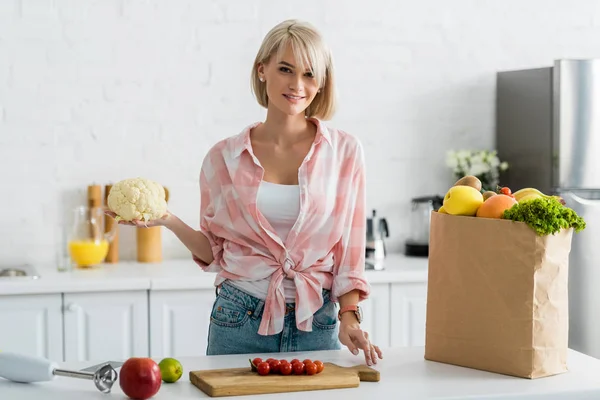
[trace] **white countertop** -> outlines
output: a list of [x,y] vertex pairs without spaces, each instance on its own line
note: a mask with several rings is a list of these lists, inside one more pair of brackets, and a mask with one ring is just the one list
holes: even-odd
[[[205,272],[190,259],[184,259],[166,260],[159,263],[122,262],[114,264],[105,264],[89,269],[78,269],[68,272],[59,272],[55,269],[35,267],[40,276],[39,280],[19,277],[11,278],[0,278],[0,295],[85,292],[96,291],[151,290],[209,289],[213,287],[215,274]],[[366,270],[367,278],[371,284],[384,283],[411,282],[426,282],[428,258],[408,257],[402,254],[390,254],[385,261],[385,269],[381,271]]]
[[[567,399],[600,399],[600,380],[598,376],[600,361],[570,350],[568,360],[569,371],[560,375],[532,380],[513,377],[423,360],[424,348],[420,347],[384,349],[384,358],[374,367],[380,371],[380,383],[361,382],[358,388],[328,390],[251,396],[242,396],[230,398],[301,399],[321,399],[342,398],[346,400],[371,398],[376,399],[478,399],[513,400],[542,399],[546,400]],[[0,379],[0,400],[17,400],[122,399],[126,398],[116,381],[110,394],[101,394],[90,381],[61,377],[57,377],[54,381],[31,384],[19,384]],[[249,358],[256,356],[264,357],[264,354],[179,358],[184,368],[182,379],[173,384],[163,384],[153,399],[196,399],[209,397],[189,382],[189,370],[247,367]],[[365,362],[360,356],[353,356],[347,350],[280,354],[278,358],[308,358],[331,362],[345,367]],[[75,363],[64,363],[59,366],[65,369],[81,369],[108,360],[96,360],[99,362]]]

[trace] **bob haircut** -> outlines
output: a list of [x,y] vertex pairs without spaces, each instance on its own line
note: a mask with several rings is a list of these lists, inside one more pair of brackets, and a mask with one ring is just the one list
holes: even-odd
[[256,56],[252,70],[251,81],[252,90],[259,104],[264,107],[268,108],[268,99],[265,82],[259,80],[258,70],[259,64],[268,63],[274,55],[279,63],[288,45],[291,46],[295,59],[295,66],[304,70],[311,70],[319,85],[320,90],[305,111],[305,116],[325,120],[331,119],[336,110],[337,96],[334,79],[333,59],[329,49],[323,40],[320,34],[313,26],[306,22],[291,19],[282,22],[271,29],[266,35]]

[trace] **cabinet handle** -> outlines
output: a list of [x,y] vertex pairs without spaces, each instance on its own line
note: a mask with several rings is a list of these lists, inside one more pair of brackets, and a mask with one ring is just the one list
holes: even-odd
[[78,308],[78,306],[74,303],[70,303],[65,306],[65,311],[72,312],[76,311]]

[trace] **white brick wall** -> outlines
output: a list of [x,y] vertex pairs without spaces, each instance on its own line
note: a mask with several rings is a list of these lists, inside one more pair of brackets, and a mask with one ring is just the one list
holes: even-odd
[[[556,0],[502,1],[437,0],[419,1],[378,0],[364,1],[305,0],[301,2],[236,0],[0,0],[0,170],[2,174],[2,198],[0,202],[0,264],[54,261],[55,226],[74,205],[84,201],[85,186],[139,175],[157,179],[172,190],[171,209],[192,225],[198,224],[198,171],[205,152],[216,140],[239,132],[244,126],[265,116],[251,96],[248,77],[253,57],[265,32],[284,18],[296,17],[310,20],[324,32],[336,56],[341,109],[331,123],[358,136],[365,144],[368,167],[368,203],[390,219],[391,249],[400,249],[409,227],[407,220],[411,197],[444,192],[452,179],[444,164],[444,152],[450,147],[486,147],[492,144],[495,70],[549,65],[557,57],[600,57],[600,8],[595,0],[563,1]],[[186,250],[169,232],[165,232],[165,257],[186,256]],[[132,258],[131,231],[125,231],[124,258]]]

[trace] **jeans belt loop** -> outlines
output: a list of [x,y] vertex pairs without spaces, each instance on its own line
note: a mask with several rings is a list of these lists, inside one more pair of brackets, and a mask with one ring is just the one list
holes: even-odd
[[263,300],[259,300],[254,310],[253,310],[251,318],[256,319],[260,319],[263,313],[264,309],[265,301]]

